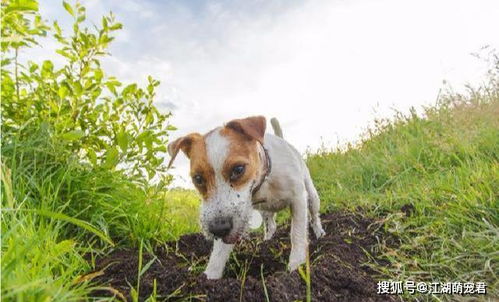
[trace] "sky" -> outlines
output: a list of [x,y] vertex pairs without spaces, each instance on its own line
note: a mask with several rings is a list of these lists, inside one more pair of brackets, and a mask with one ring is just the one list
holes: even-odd
[[[434,104],[445,82],[458,91],[466,84],[478,85],[484,78],[487,65],[471,55],[488,45],[499,50],[499,0],[443,0],[439,1],[363,0],[340,1],[256,0],[215,1],[93,0],[81,1],[87,8],[88,22],[100,25],[100,17],[112,11],[124,26],[109,49],[112,55],[103,60],[105,70],[123,81],[145,83],[148,74],[161,81],[155,104],[164,112],[173,112],[171,123],[179,129],[171,134],[172,139],[194,132],[204,133],[232,119],[255,115],[279,118],[285,138],[304,153],[322,148],[332,148],[357,141],[376,118],[391,117],[396,110],[406,112],[412,107]],[[58,19],[65,28],[72,22],[59,1],[46,1],[40,3],[41,14],[48,20]],[[177,157],[173,172],[175,186],[192,187],[188,175],[188,161],[184,155]],[[55,43],[47,40],[29,58],[62,60],[53,56]]]

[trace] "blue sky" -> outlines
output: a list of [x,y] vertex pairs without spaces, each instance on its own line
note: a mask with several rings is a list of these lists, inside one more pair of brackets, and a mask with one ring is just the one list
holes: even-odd
[[[203,133],[231,119],[256,114],[279,117],[287,139],[303,152],[355,141],[376,117],[390,116],[395,108],[406,112],[409,107],[434,103],[444,79],[458,90],[464,83],[480,83],[486,66],[469,54],[486,45],[499,49],[499,2],[490,0],[401,1],[397,0],[313,1],[238,0],[234,1],[182,1],[97,0],[81,2],[86,6],[90,21],[98,23],[102,15],[112,11],[124,26],[111,47],[112,56],[103,62],[107,71],[126,81],[144,82],[148,74],[162,81],[156,104],[163,110],[171,110],[174,115],[172,123],[179,128],[174,137],[197,131]],[[58,1],[44,1],[41,5],[42,14],[47,18],[60,20],[64,24],[71,22]],[[175,171],[177,185],[186,185],[188,161],[180,156]],[[33,56],[47,59],[55,46],[53,42],[47,42]]]

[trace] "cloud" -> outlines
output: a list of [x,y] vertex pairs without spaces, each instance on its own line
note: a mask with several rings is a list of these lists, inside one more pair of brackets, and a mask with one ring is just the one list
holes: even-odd
[[[179,129],[174,136],[196,131],[204,132],[233,118],[256,114],[278,117],[282,124],[286,138],[304,152],[307,147],[317,150],[321,145],[334,146],[338,142],[355,141],[375,116],[389,116],[394,108],[405,111],[410,107],[431,103],[435,100],[444,79],[458,87],[464,83],[480,81],[485,67],[468,54],[488,44],[499,48],[499,37],[494,30],[499,26],[497,1],[360,1],[138,1],[98,1],[87,9],[94,17],[112,9],[125,26],[111,49],[113,56],[105,61],[106,69],[126,80],[143,82],[149,73],[163,82],[158,92],[158,106],[174,113],[172,121]],[[187,176],[187,159],[178,157],[176,175]]]

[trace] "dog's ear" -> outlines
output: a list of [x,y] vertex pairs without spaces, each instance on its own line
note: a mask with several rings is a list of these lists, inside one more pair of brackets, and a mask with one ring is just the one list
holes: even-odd
[[168,152],[171,158],[168,165],[168,168],[170,168],[179,151],[182,150],[187,157],[190,158],[192,144],[194,140],[201,139],[202,139],[202,136],[198,133],[192,133],[190,134],[179,138],[172,142],[168,144]]
[[229,128],[238,132],[252,139],[254,139],[263,144],[266,127],[266,121],[265,117],[261,116],[253,116],[248,118],[240,119],[236,119],[231,121],[227,123],[225,127]]

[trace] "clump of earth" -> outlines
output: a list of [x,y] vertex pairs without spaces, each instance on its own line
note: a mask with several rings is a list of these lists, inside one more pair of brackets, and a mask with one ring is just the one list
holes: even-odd
[[[307,291],[305,279],[306,274],[301,274],[297,271],[290,273],[286,270],[290,250],[289,225],[280,226],[272,239],[264,242],[261,234],[251,234],[250,238],[238,243],[225,270],[224,278],[219,280],[209,280],[202,274],[211,250],[211,245],[200,233],[183,235],[178,241],[170,242],[156,249],[154,254],[143,254],[142,266],[149,265],[140,278],[139,296],[140,300],[145,300],[155,291],[158,300],[176,301],[181,300],[208,301],[287,301],[306,300]],[[384,279],[366,264],[370,259],[376,259],[377,255],[373,249],[375,245],[383,236],[379,224],[361,215],[343,212],[332,212],[321,217],[324,228],[327,234],[318,240],[314,238],[312,233],[309,247],[311,296],[313,301],[389,301],[394,299],[389,296],[381,296],[377,294],[377,280]],[[131,287],[136,288],[139,262],[137,249],[122,249],[96,260],[96,271],[101,273],[94,281],[106,285],[107,289],[94,292],[94,296],[114,296],[118,299],[131,301]]]

